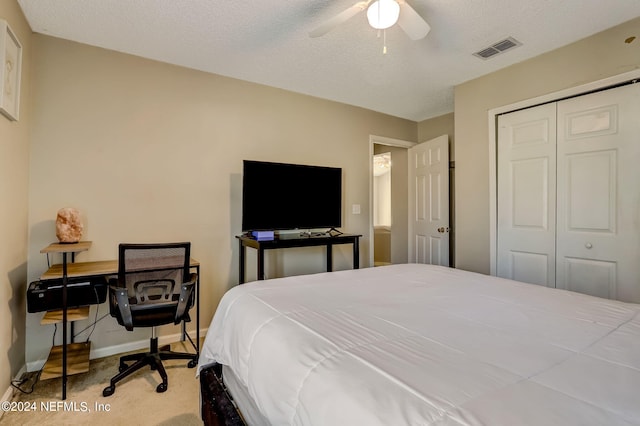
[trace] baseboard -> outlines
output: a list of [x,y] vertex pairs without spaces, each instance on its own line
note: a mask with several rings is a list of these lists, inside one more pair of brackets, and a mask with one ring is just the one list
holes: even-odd
[[[90,352],[90,359],[95,359],[102,358],[122,353],[149,348],[149,338],[106,347],[94,349],[92,348]],[[158,336],[159,345],[164,345],[180,341],[182,335],[180,332],[169,335]],[[26,366],[26,371],[38,371],[44,366],[46,359],[28,362]],[[208,328],[200,329],[200,337],[202,338],[206,335]],[[191,338],[195,340],[195,330],[187,331]]]

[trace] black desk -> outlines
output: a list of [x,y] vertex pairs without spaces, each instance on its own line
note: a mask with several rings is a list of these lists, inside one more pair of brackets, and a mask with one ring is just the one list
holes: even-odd
[[353,269],[359,269],[359,239],[362,235],[348,234],[342,234],[334,236],[325,235],[317,236],[305,236],[280,238],[277,236],[272,240],[259,241],[249,236],[244,235],[238,236],[240,252],[239,259],[239,284],[245,283],[246,253],[246,247],[252,247],[258,251],[257,262],[257,276],[259,280],[264,280],[264,252],[267,250],[299,247],[326,246],[327,266],[327,272],[333,271],[332,250],[332,246],[339,244],[353,244]]

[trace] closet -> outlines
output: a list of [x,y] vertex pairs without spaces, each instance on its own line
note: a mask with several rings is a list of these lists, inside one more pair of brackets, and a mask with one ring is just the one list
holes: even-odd
[[640,84],[630,84],[504,114],[498,116],[497,171],[497,275],[534,284],[560,288],[606,298],[640,302]]

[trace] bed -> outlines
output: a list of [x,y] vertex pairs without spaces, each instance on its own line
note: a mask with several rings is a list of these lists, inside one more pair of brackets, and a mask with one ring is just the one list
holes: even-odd
[[[640,306],[438,266],[406,264],[275,279],[236,286],[224,295],[211,323],[201,353],[198,369],[203,387],[214,384],[234,401],[226,407],[234,421],[255,425],[521,425],[640,425]],[[201,395],[205,423],[212,423],[212,408],[221,398],[204,391]]]

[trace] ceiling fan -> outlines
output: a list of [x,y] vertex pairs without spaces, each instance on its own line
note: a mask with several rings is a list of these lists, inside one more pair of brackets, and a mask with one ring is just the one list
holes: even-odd
[[320,37],[333,29],[366,9],[369,23],[373,28],[381,30],[393,26],[396,22],[408,36],[411,40],[418,40],[423,38],[430,32],[430,25],[404,0],[369,0],[358,2],[340,13],[325,21],[309,33],[309,37]]

